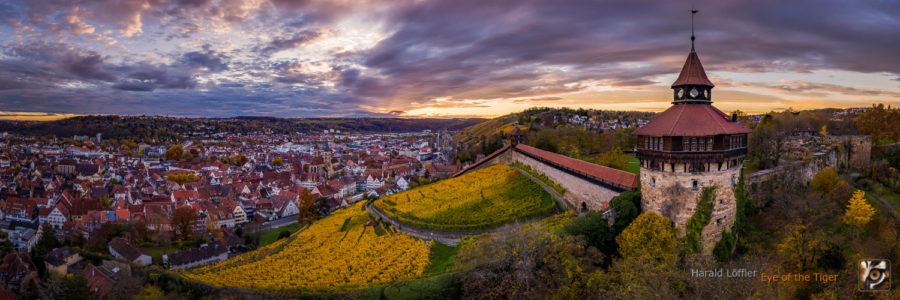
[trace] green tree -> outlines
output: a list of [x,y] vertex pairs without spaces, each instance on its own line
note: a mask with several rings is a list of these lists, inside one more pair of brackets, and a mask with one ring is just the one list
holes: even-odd
[[591,246],[596,248],[605,254],[608,258],[616,253],[615,232],[608,224],[607,220],[600,212],[590,211],[563,227],[563,232],[569,235],[576,236],[581,236],[585,241],[587,246]]
[[89,288],[86,280],[80,273],[76,273],[72,276],[61,277],[59,276],[52,276],[46,281],[44,283],[46,290],[46,294],[49,299],[95,299]]
[[667,219],[653,212],[644,212],[635,219],[616,239],[619,246],[619,253],[626,259],[650,259],[661,262],[674,260],[676,254],[677,242],[675,230],[673,224]]
[[105,195],[100,197],[100,205],[102,209],[107,209],[110,207],[111,203],[111,201],[109,197]]
[[615,221],[613,228],[614,228],[617,235],[623,231],[640,213],[640,205],[641,195],[640,191],[634,191],[632,192],[624,192],[613,198],[610,203],[615,215],[614,219]]
[[42,256],[48,253],[54,249],[62,246],[61,242],[57,239],[55,235],[51,225],[47,223],[42,225],[41,232],[41,237],[35,245],[33,250],[33,255],[38,256]]

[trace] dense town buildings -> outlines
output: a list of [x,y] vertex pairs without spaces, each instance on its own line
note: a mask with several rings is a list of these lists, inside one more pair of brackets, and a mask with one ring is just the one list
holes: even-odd
[[[117,237],[105,247],[113,257],[143,265],[152,264],[152,258],[141,249],[151,244],[155,247],[179,239],[178,210],[192,211],[195,217],[191,221],[191,239],[204,239],[212,248],[191,248],[181,252],[169,252],[171,267],[193,266],[223,259],[238,251],[244,240],[233,233],[235,229],[250,224],[260,225],[281,219],[285,225],[295,221],[301,209],[312,209],[317,214],[324,214],[370,196],[380,196],[408,189],[425,180],[448,176],[460,168],[449,160],[450,134],[444,131],[397,134],[350,134],[328,131],[321,134],[276,135],[261,133],[218,135],[202,138],[188,138],[175,144],[150,141],[133,145],[86,136],[70,138],[20,136],[6,133],[0,141],[0,228],[17,251],[27,252],[36,245],[46,225],[60,241],[77,237],[87,240],[98,235],[109,223],[143,227],[156,239],[141,245]],[[98,295],[104,293],[113,273],[95,269],[88,272]],[[62,273],[71,265],[71,251],[50,255],[49,268]],[[179,148],[177,158],[167,154],[167,150]]]

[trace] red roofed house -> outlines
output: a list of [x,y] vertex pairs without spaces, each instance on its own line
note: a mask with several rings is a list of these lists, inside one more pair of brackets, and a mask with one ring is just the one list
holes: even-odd
[[98,298],[103,298],[112,289],[116,282],[115,276],[116,274],[105,268],[99,267],[99,268],[91,264],[87,264],[82,271],[82,275],[86,279],[88,287],[92,294]]
[[715,196],[711,222],[703,230],[702,242],[705,253],[709,253],[720,238],[723,231],[730,230],[735,220],[736,200],[733,187],[737,184],[743,160],[747,153],[747,135],[751,131],[738,122],[736,116],[729,116],[712,106],[711,91],[714,85],[707,77],[693,45],[692,35],[692,48],[678,78],[672,85],[674,100],[671,107],[634,132],[638,139],[637,156],[640,160],[640,177],[642,185],[641,210],[655,212],[672,220],[680,235],[684,235],[687,222],[694,212],[698,198],[703,188],[715,188]]
[[51,210],[47,217],[47,222],[55,229],[62,229],[64,223],[69,220],[70,215],[68,207],[62,202],[58,202]]
[[3,212],[7,220],[24,222],[29,223],[33,223],[37,221],[38,215],[38,211],[37,207],[32,199],[19,198],[15,197],[10,197],[6,202],[6,204],[3,208]]
[[121,238],[114,238],[108,245],[108,250],[112,256],[134,263],[144,265],[148,265],[152,263],[152,257],[144,252],[139,248],[134,246],[126,240]]

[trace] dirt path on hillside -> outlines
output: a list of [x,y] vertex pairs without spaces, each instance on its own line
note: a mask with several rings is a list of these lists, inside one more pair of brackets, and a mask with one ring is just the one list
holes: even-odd
[[[894,221],[900,222],[900,213],[898,213],[897,208],[889,201],[884,199],[875,193],[871,191],[864,189],[857,184],[856,181],[847,181],[852,182],[852,186],[856,189],[866,191],[866,195],[873,197],[879,205],[879,210],[885,212],[894,219]],[[881,185],[881,183],[875,182],[875,184]],[[846,181],[851,178],[845,178],[845,182]]]

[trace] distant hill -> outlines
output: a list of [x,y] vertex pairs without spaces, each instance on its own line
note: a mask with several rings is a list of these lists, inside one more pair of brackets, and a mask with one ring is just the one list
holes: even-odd
[[293,119],[266,117],[202,118],[181,118],[137,116],[81,116],[44,122],[14,121],[0,122],[0,130],[36,136],[55,135],[59,137],[69,137],[75,135],[86,135],[93,136],[100,132],[104,138],[132,138],[177,139],[181,136],[192,133],[199,134],[268,132],[280,134],[321,132],[327,129],[339,130],[343,132],[411,132],[425,130],[459,130],[486,120],[475,118],[431,119],[381,118],[339,118]]
[[455,136],[455,141],[459,142],[459,152],[455,158],[462,162],[473,162],[479,154],[488,154],[502,147],[504,140],[517,121],[524,132],[523,142],[541,149],[562,154],[580,159],[591,161],[600,154],[616,148],[627,152],[634,147],[636,140],[630,133],[634,130],[638,121],[651,119],[656,114],[651,112],[623,111],[610,111],[586,109],[552,108],[533,108],[521,112],[505,115],[470,126],[458,132]]

